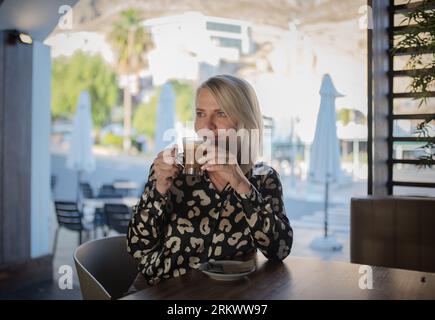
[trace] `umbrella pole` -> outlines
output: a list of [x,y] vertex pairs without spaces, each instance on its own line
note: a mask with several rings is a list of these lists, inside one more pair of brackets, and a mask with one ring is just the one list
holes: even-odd
[[79,170],[77,172],[77,190],[76,197],[77,205],[79,205],[80,199],[80,190],[81,176],[82,172],[83,171]]
[[325,185],[325,194],[324,213],[324,237],[327,238],[328,234],[328,214],[329,188],[329,182],[327,181]]

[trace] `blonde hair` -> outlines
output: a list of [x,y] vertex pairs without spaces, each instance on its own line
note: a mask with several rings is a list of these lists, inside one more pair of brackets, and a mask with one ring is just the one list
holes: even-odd
[[[245,129],[251,132],[252,129],[258,130],[258,136],[257,138],[258,146],[252,146],[252,140],[250,147],[255,149],[250,157],[248,164],[239,164],[245,175],[254,165],[259,155],[259,151],[262,150],[263,140],[263,123],[261,111],[255,91],[251,85],[246,80],[230,75],[223,74],[211,77],[199,86],[196,93],[196,99],[201,89],[208,89],[220,107],[230,119],[234,121],[237,125],[236,130]],[[238,156],[240,156],[240,149]]]

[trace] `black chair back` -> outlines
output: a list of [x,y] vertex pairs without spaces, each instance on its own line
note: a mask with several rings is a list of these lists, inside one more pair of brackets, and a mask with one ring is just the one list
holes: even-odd
[[106,220],[107,225],[109,229],[114,230],[120,233],[127,234],[128,226],[132,216],[131,210],[127,206],[123,204],[105,204],[104,209]]
[[57,183],[57,176],[53,175],[51,175],[50,181],[50,185],[52,193],[54,193]]
[[[131,189],[126,189],[118,187],[116,189],[115,187],[115,192],[121,195],[123,196],[121,197],[128,197],[130,194]],[[121,179],[119,178],[114,180],[114,184],[119,183],[129,183],[132,181],[127,179]]]
[[106,184],[102,185],[99,191],[98,197],[101,198],[122,198],[122,194],[118,192],[114,186],[110,184]]
[[83,229],[82,220],[83,215],[78,208],[77,203],[73,202],[61,201],[55,201],[55,208],[57,219],[58,225],[66,228],[70,230],[79,231]]
[[85,183],[80,183],[80,187],[83,197],[83,198],[87,199],[91,199],[95,197],[94,196],[92,188],[89,183],[83,182]]

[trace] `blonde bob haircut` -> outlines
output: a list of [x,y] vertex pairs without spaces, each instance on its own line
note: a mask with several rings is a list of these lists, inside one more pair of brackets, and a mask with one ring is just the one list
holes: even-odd
[[250,169],[254,166],[260,154],[263,144],[263,122],[260,108],[256,94],[252,86],[246,80],[230,75],[223,74],[211,77],[199,86],[196,93],[196,99],[201,89],[207,89],[212,95],[219,106],[225,113],[236,125],[237,132],[249,132],[249,135],[240,135],[241,141],[240,145],[244,148],[248,146],[249,159],[241,164],[241,154],[242,150],[238,148],[238,155],[239,164],[244,174],[248,173]]

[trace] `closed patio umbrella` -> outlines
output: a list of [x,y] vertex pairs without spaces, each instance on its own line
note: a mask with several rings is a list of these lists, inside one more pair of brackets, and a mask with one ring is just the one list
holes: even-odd
[[70,147],[67,159],[67,168],[77,171],[77,203],[79,200],[79,191],[82,174],[85,172],[89,173],[95,170],[95,160],[92,149],[93,145],[92,128],[93,127],[91,113],[91,103],[89,94],[87,91],[83,91],[80,96],[78,102],[75,116],[73,122],[73,129],[70,143]]
[[330,184],[338,181],[341,176],[339,141],[337,136],[335,102],[335,98],[344,97],[335,88],[330,75],[327,74],[323,77],[320,91],[321,99],[320,108],[317,119],[315,137],[311,148],[309,172],[309,178],[312,182],[325,184],[324,209],[324,236],[316,239],[311,243],[311,247],[318,250],[341,250],[342,246],[332,236],[328,235],[328,214],[329,188]]
[[[176,96],[173,88],[171,83],[166,83],[162,88],[159,99],[156,121],[155,145],[154,150],[156,154],[166,148],[167,146],[176,141],[175,132],[175,100]],[[168,130],[173,130],[172,133]]]

